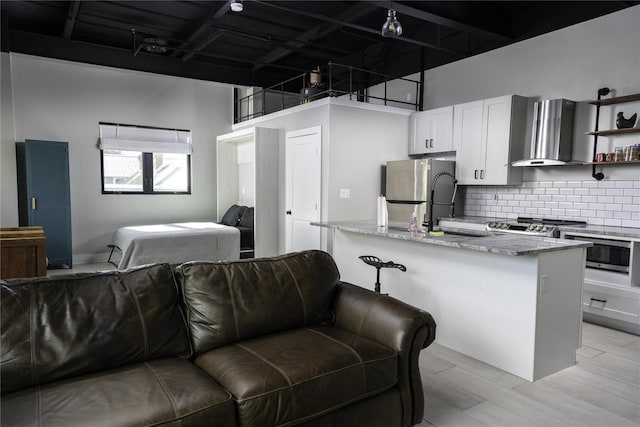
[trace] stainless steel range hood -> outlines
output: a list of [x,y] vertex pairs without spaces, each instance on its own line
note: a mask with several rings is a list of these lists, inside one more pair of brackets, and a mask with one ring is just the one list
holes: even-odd
[[564,99],[543,100],[534,104],[534,113],[532,127],[531,154],[529,159],[513,162],[511,166],[538,166],[563,165],[571,162],[573,139],[573,131],[575,111],[575,102]]

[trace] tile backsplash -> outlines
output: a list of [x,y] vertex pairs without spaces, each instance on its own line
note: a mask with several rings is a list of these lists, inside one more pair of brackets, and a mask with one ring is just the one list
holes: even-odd
[[465,194],[465,215],[492,218],[509,218],[514,219],[519,216],[541,217],[559,219],[568,219],[584,221],[591,225],[619,226],[640,228],[640,180],[604,181],[588,180],[590,181],[546,181],[524,182],[518,187],[492,186],[467,186]]

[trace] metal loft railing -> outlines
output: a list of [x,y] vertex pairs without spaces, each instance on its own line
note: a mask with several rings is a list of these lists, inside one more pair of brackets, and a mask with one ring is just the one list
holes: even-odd
[[[405,108],[409,107],[417,111],[421,108],[422,81],[400,77],[392,77],[388,75],[356,67],[329,62],[323,71],[320,67],[312,71],[309,79],[307,72],[242,97],[235,95],[234,123],[238,123],[319,99],[327,97],[341,97],[345,99],[377,104],[399,106]],[[406,86],[414,88],[413,96],[405,90],[395,87]],[[400,99],[399,94],[404,94],[404,99]]]

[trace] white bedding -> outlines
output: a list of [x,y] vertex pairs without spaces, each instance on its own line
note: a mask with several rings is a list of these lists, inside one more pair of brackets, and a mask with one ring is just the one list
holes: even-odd
[[240,242],[240,233],[237,228],[210,222],[190,222],[188,223],[177,223],[121,227],[114,234],[112,243],[121,250],[122,255],[118,265],[119,269],[152,263],[163,262],[174,264],[197,260],[217,261],[222,260],[239,260]]

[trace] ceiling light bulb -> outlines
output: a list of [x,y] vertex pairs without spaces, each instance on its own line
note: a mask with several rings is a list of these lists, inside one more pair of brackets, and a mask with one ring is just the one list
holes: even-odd
[[231,10],[234,12],[239,12],[243,11],[243,4],[242,0],[231,0],[230,5]]
[[388,15],[387,19],[382,28],[382,36],[387,37],[399,37],[402,33],[402,27],[400,23],[396,17],[396,11],[389,9],[388,11]]

